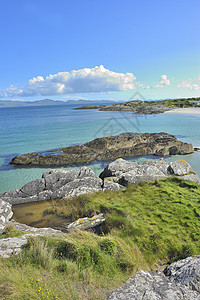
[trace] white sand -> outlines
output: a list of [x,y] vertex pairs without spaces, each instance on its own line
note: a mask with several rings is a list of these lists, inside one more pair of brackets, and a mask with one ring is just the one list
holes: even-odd
[[192,114],[199,115],[200,113],[200,107],[193,107],[191,108],[179,108],[164,112],[166,113],[170,113],[171,115],[171,113],[186,114]]

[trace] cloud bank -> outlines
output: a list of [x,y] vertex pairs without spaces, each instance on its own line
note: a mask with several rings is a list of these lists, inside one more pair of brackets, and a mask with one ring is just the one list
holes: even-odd
[[191,90],[200,90],[200,74],[197,78],[185,80],[181,82],[181,83],[176,86],[179,88],[185,88]]
[[0,90],[0,97],[26,96],[38,96],[61,95],[77,93],[93,93],[98,92],[121,91],[136,89],[134,81],[137,78],[131,73],[119,73],[111,71],[107,69],[102,65],[91,68],[86,68],[78,70],[74,70],[70,72],[60,72],[56,74],[51,74],[45,78],[41,76],[34,77],[28,81],[26,85],[20,88],[12,86],[4,90]]

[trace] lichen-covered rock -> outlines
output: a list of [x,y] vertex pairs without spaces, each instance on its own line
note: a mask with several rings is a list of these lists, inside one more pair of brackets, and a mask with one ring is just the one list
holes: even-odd
[[186,161],[182,160],[175,161],[170,163],[166,162],[162,159],[157,161],[155,160],[146,160],[143,164],[139,164],[135,162],[128,162],[121,158],[120,158],[112,162],[108,165],[100,175],[100,176],[104,181],[104,185],[107,178],[115,178],[115,182],[119,183],[121,185],[126,186],[130,184],[135,185],[142,181],[150,181],[167,177],[167,176],[174,175],[178,176],[183,179],[189,180],[194,182],[200,184],[200,180],[191,167]]
[[69,231],[77,230],[75,229],[85,230],[96,227],[97,226],[101,224],[105,221],[105,219],[102,213],[97,215],[96,215],[90,218],[86,217],[85,218],[81,218],[70,224],[65,228]]
[[171,175],[172,174],[180,176],[187,175],[189,173],[193,172],[193,171],[190,165],[184,160],[177,160],[179,161],[171,162],[169,165]]
[[188,257],[185,259],[172,263],[169,267],[165,268],[164,273],[167,277],[168,276],[169,280],[174,282],[177,284],[181,284],[186,286],[192,290],[193,290],[197,291],[200,295],[200,255],[198,256],[192,257]]
[[0,239],[0,257],[7,258],[11,257],[11,256],[19,254],[20,252],[27,243],[29,237],[45,236],[54,235],[60,235],[64,233],[59,230],[57,230],[50,228],[37,228],[31,227],[27,225],[16,222],[13,220],[8,223],[13,226],[18,230],[23,232],[22,236],[18,237],[14,237],[2,239]]
[[10,256],[14,255],[18,254],[21,250],[27,243],[27,238],[26,236],[23,236],[19,237],[14,237],[10,238],[0,239],[0,257],[7,258],[12,257]]
[[166,278],[163,273],[159,272],[150,272],[140,271],[135,276],[130,279],[122,286],[109,294],[107,298],[109,300],[169,300],[200,300],[200,295],[198,292],[191,290],[187,287],[183,285],[177,285]]
[[84,167],[67,171],[63,170],[53,170],[43,173],[42,178],[30,182],[21,187],[11,191],[6,192],[0,195],[1,198],[7,202],[14,204],[31,202],[47,200],[54,199],[59,199],[69,197],[73,197],[88,193],[102,190],[102,186],[103,182],[90,168]]
[[8,203],[1,199],[0,200],[0,234],[2,234],[5,230],[10,219],[11,219],[13,214],[12,209],[12,205]]

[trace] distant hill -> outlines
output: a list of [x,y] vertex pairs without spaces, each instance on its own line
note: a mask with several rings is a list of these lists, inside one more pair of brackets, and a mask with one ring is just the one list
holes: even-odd
[[103,100],[81,100],[83,99],[77,100],[70,100],[66,101],[47,99],[42,99],[44,100],[28,101],[9,100],[0,100],[0,108],[7,107],[19,107],[36,106],[55,105],[73,105],[71,104],[78,105],[82,105],[89,104],[87,105],[98,104],[108,104],[108,105],[114,102],[115,101]]

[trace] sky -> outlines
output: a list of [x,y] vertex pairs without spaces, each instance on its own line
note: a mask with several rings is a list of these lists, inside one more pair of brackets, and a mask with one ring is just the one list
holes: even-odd
[[200,0],[170,0],[166,1],[156,0],[61,0],[17,0],[2,1],[0,12],[0,34],[1,38],[0,55],[0,100],[35,100],[48,98],[61,100],[80,99],[99,100],[103,99],[114,100],[127,100],[136,98],[153,99],[159,99],[200,96],[200,25],[199,20]]

